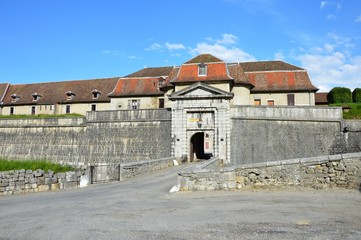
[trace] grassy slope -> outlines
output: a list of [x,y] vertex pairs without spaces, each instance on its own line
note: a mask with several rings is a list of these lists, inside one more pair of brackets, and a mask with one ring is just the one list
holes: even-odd
[[19,170],[23,169],[28,170],[32,170],[34,171],[38,169],[41,169],[45,171],[52,170],[54,173],[71,171],[75,170],[74,168],[70,166],[57,164],[46,161],[39,160],[27,161],[23,161],[13,160],[15,161],[8,160],[4,160],[0,159],[0,172],[4,171],[15,170]]
[[341,107],[347,106],[351,108],[348,112],[344,112],[343,115],[344,119],[361,119],[361,103],[343,103],[341,104],[333,104],[330,106],[343,106]]

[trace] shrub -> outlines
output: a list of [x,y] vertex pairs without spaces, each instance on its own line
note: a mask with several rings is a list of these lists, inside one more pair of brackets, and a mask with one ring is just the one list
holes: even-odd
[[353,92],[352,93],[352,99],[354,103],[361,103],[361,88],[355,88]]
[[329,104],[330,103],[350,103],[352,102],[352,98],[351,91],[349,88],[341,87],[334,87],[329,93],[327,97],[328,97]]

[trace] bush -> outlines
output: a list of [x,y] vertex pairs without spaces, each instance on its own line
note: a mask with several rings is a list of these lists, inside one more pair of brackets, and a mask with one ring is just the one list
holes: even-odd
[[355,88],[353,92],[352,93],[352,99],[354,103],[361,103],[361,88]]
[[328,97],[328,102],[332,104],[335,103],[351,103],[352,101],[352,96],[351,91],[349,88],[341,87],[334,87],[329,93],[327,97]]

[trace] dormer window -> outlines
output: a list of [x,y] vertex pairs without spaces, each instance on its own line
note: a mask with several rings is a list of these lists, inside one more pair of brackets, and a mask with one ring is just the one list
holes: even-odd
[[163,86],[165,79],[162,77],[161,76],[158,80],[158,88],[161,88]]
[[92,91],[93,97],[93,99],[98,99],[101,94],[101,92],[99,90],[95,89]]
[[77,95],[73,92],[70,91],[66,92],[67,100],[71,100]]
[[37,93],[33,93],[32,95],[33,99],[33,101],[38,101],[42,96],[41,95]]
[[207,65],[203,63],[202,63],[198,65],[198,75],[201,76],[206,76],[207,74]]
[[12,100],[12,102],[17,102],[20,98],[20,96],[16,94],[12,94],[11,96]]

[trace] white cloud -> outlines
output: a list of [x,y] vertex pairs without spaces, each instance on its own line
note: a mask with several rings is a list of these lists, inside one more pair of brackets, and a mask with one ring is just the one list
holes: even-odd
[[359,15],[355,20],[355,22],[361,22],[361,15]]
[[227,62],[255,61],[255,57],[246,52],[239,48],[232,46],[228,45],[233,45],[237,43],[238,37],[232,34],[222,34],[220,39],[215,40],[211,38],[206,39],[211,43],[204,42],[198,43],[195,48],[191,48],[190,52],[192,55],[205,54],[211,54]]
[[249,61],[254,61],[255,59],[254,57],[241,49],[230,45],[236,44],[239,38],[232,34],[226,33],[222,34],[220,39],[215,39],[209,38],[211,37],[206,38],[207,42],[196,43],[196,47],[190,47],[180,43],[171,43],[167,42],[163,45],[156,43],[153,44],[149,47],[144,49],[147,51],[162,50],[166,49],[172,52],[172,57],[177,57],[181,56],[181,53],[174,54],[173,51],[175,50],[179,51],[184,50],[188,50],[191,55],[196,55],[204,53],[211,54],[223,60],[228,62]]
[[196,48],[192,49],[191,52],[193,55],[204,54],[206,53],[211,54],[227,62],[233,62],[254,61],[255,59],[253,56],[245,52],[241,49],[233,47],[229,48],[225,46],[218,44],[198,43]]
[[159,50],[163,48],[163,46],[157,43],[155,43],[150,46],[144,49],[147,51],[150,51]]
[[321,1],[320,9],[324,9],[328,7],[333,8],[337,11],[339,11],[341,9],[342,5],[340,3],[332,1]]
[[349,47],[353,45],[348,38],[343,38],[333,34],[329,34],[332,43],[327,43],[322,47],[315,47],[303,52],[298,52],[296,57],[301,63],[302,67],[306,69],[310,75],[312,82],[322,91],[328,91],[337,86],[347,87],[352,90],[357,87],[361,87],[361,56],[355,56],[350,54]]
[[280,52],[276,52],[275,55],[275,60],[279,60],[283,61],[285,58],[285,57],[282,51],[278,51]]
[[137,60],[135,59],[140,59],[142,58],[132,55],[127,57],[129,58],[127,59]]
[[167,42],[166,41],[165,46],[168,50],[178,50],[185,49],[185,46],[182,44],[172,44]]
[[321,1],[321,5],[320,8],[322,9],[329,3],[326,1]]
[[238,41],[238,37],[232,34],[222,34],[222,39],[218,40],[216,40],[216,43],[221,45],[223,44],[227,45],[230,44],[234,44]]
[[119,51],[117,50],[105,50],[101,52],[103,53],[101,54],[107,54],[115,56],[118,56],[119,55]]

